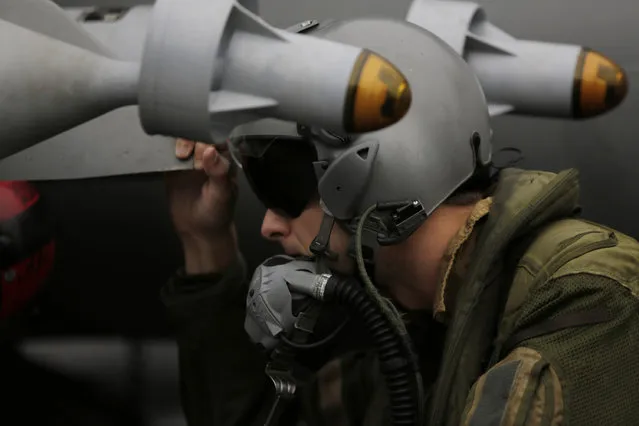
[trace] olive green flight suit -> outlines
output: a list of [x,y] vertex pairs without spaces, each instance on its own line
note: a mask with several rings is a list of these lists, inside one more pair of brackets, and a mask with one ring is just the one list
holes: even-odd
[[[441,274],[441,281],[433,309],[426,313],[407,312],[407,326],[418,350],[428,397],[427,424],[431,426],[537,425],[610,426],[639,424],[639,243],[625,234],[578,218],[578,176],[575,170],[554,173],[505,169],[490,196],[477,204],[467,223],[450,244]],[[247,271],[241,260],[220,276],[185,276],[179,271],[162,290],[162,298],[173,324],[179,349],[183,408],[190,426],[261,425],[272,403],[273,385],[263,372],[267,359],[252,345],[243,329]],[[282,420],[283,425],[386,425],[388,409],[385,387],[373,349],[366,343],[356,343],[357,330],[343,331],[345,344],[327,354],[310,384],[300,389],[299,398]]]

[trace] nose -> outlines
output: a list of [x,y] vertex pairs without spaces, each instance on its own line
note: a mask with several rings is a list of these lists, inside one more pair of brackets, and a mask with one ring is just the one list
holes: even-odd
[[261,228],[261,235],[268,240],[276,242],[289,235],[290,231],[290,227],[288,222],[286,219],[269,209],[266,211]]

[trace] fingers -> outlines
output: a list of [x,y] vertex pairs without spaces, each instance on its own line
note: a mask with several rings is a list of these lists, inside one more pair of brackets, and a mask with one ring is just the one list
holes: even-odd
[[[228,173],[230,169],[230,162],[225,155],[221,156],[222,160],[216,167],[219,153],[228,154],[228,149],[225,145],[215,146],[211,146],[207,144],[199,142],[195,142],[184,139],[177,139],[175,153],[177,158],[184,160],[188,159],[192,154],[194,159],[194,169],[199,170],[205,169],[208,176],[215,177],[220,177]],[[208,154],[210,157],[207,161],[207,166],[204,165],[204,155],[210,147],[213,151]]]
[[179,138],[176,141],[175,150],[175,154],[178,159],[184,160],[188,159],[191,155],[193,151],[195,144],[194,142]]
[[204,143],[199,142],[195,144],[194,155],[194,169],[199,170],[203,169],[203,157],[204,151],[210,146]]
[[228,174],[230,167],[230,161],[223,155],[218,152],[217,148],[213,146],[208,146],[203,153],[202,163],[204,171],[210,178],[217,179],[225,178]]

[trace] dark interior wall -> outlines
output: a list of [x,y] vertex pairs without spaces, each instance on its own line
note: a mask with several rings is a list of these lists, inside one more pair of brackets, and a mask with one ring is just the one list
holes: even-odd
[[[47,182],[37,184],[48,201],[55,221],[59,248],[58,272],[44,310],[43,333],[110,333],[134,335],[165,335],[167,330],[158,296],[158,289],[181,263],[180,247],[171,230],[161,175],[66,182]],[[496,119],[494,124],[496,148],[511,146],[521,149],[526,157],[521,166],[556,171],[570,166],[581,169],[584,213],[586,217],[606,223],[639,238],[639,202],[634,184],[639,180],[639,171],[636,165],[639,153],[635,138],[639,131],[639,91],[635,82],[639,81],[639,56],[636,0],[615,0],[605,3],[588,0],[484,0],[483,4],[492,22],[516,37],[587,45],[603,52],[619,63],[630,73],[630,92],[624,104],[612,114],[585,122],[506,117]],[[286,26],[308,18],[354,17],[370,14],[403,17],[410,3],[406,0],[314,0],[270,0],[261,2],[262,15],[274,25]],[[242,194],[236,214],[243,251],[252,267],[278,249],[259,238],[260,221],[264,211],[242,181]],[[60,0],[63,5],[96,5],[100,0]],[[101,3],[113,5],[138,2],[108,0]]]
[[[114,333],[135,336],[166,333],[166,325],[159,299],[159,289],[182,262],[181,246],[173,231],[168,211],[162,174],[141,176],[62,182],[39,182],[37,186],[45,198],[55,223],[59,254],[55,276],[43,307],[46,321],[41,321],[42,332],[95,333]],[[268,253],[274,253],[278,248],[259,237],[260,222],[264,210],[253,197],[242,176],[240,180],[241,195],[238,201],[236,219],[243,252],[249,263],[254,268]]]

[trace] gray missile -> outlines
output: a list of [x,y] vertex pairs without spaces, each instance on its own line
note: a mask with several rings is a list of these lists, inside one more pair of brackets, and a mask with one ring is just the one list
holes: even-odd
[[[297,34],[272,27],[254,13],[256,6],[245,7],[242,3],[231,0],[158,0],[155,4],[143,55],[140,91],[140,118],[145,131],[150,134],[175,135],[210,143],[223,141],[237,125],[267,116],[316,125],[337,131],[355,133],[372,131],[390,125],[401,119],[410,106],[411,96],[405,77],[388,61],[365,49],[305,35]],[[381,108],[387,96],[395,96],[391,116],[384,116]],[[393,78],[385,79],[383,73],[390,73]]]
[[520,40],[513,37],[489,22],[485,11],[476,3],[462,1],[414,0],[407,15],[407,20],[432,32],[446,42],[462,56],[477,75],[487,98],[492,116],[506,114],[578,119],[594,117],[610,111],[622,103],[628,91],[628,80],[625,72],[621,67],[599,52],[577,45]]
[[232,0],[160,0],[155,7],[141,62],[113,59],[105,52],[92,51],[0,18],[0,40],[11,40],[0,45],[0,160],[121,107],[139,104],[140,119],[147,134],[189,138],[211,143],[223,143],[236,125],[266,117],[295,121],[347,132],[366,132],[389,126],[402,118],[410,106],[411,96],[409,85],[403,75],[385,59],[368,50],[309,36],[288,33],[270,26],[247,8]]

